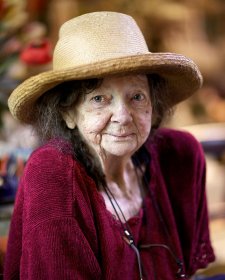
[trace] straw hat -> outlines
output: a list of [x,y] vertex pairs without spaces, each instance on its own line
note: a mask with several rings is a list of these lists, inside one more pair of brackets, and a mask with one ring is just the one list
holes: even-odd
[[19,120],[26,123],[32,123],[36,117],[36,112],[35,105],[38,98],[48,90],[63,82],[71,80],[78,80],[102,77],[115,74],[142,73],[155,73],[160,75],[166,79],[169,87],[170,102],[172,106],[188,97],[201,86],[202,80],[201,74],[193,61],[181,55],[170,53],[150,53],[142,33],[133,18],[124,14],[113,12],[95,12],[82,15],[68,21],[62,25],[59,34],[59,39],[56,45],[53,56],[53,69],[29,78],[16,88],[12,93],[8,101],[9,108],[13,116]]

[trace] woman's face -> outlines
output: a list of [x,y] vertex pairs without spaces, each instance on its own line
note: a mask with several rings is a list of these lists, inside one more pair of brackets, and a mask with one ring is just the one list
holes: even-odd
[[129,75],[120,77],[114,76],[104,78],[101,86],[90,93],[86,94],[84,98],[75,106],[74,110],[69,111],[64,117],[68,127],[71,128],[77,127],[81,135],[89,147],[93,148],[96,153],[101,157],[113,156],[126,157],[130,157],[146,140],[150,132],[152,109],[148,81],[146,75]]

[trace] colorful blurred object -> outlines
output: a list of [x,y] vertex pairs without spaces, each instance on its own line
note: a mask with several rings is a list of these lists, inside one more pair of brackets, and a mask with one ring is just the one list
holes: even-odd
[[0,205],[2,204],[9,203],[13,203],[15,199],[16,194],[19,180],[23,172],[25,165],[26,162],[32,150],[28,149],[17,149],[13,150],[13,149],[7,151],[7,149],[4,150],[3,145],[1,148],[3,154],[0,157]]
[[46,39],[41,42],[36,43],[31,43],[28,45],[21,51],[20,56],[20,60],[25,63],[30,65],[43,64],[50,63],[52,60],[52,48],[50,42]]

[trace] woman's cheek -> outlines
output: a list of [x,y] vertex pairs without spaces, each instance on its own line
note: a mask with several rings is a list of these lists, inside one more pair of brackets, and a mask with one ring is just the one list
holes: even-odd
[[148,137],[151,129],[151,113],[146,113],[146,114],[139,118],[138,121],[139,125],[138,123],[139,129],[137,130],[139,130],[141,137],[146,138]]
[[84,121],[80,128],[81,133],[83,134],[84,138],[94,144],[100,144],[101,140],[101,135],[106,125],[106,123],[100,118],[94,118],[94,117],[90,119],[86,119],[86,121]]

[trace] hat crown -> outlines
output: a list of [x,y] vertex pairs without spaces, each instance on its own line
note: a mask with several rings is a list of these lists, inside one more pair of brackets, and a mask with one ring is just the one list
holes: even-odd
[[115,58],[149,53],[148,47],[141,31],[132,17],[121,13],[113,12],[94,12],[77,17],[68,21],[62,25],[59,34],[59,39],[56,45],[53,57],[53,69],[58,70],[85,65]]

